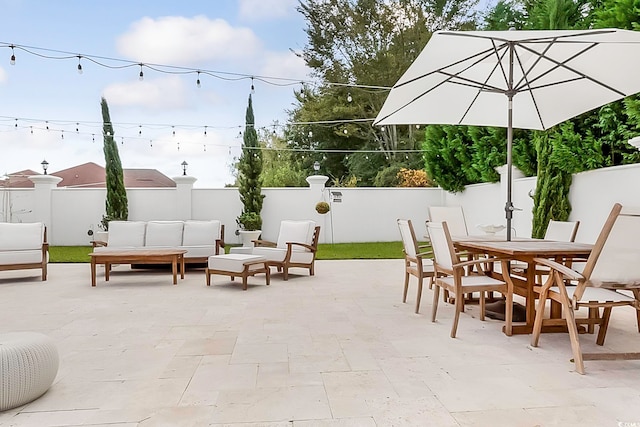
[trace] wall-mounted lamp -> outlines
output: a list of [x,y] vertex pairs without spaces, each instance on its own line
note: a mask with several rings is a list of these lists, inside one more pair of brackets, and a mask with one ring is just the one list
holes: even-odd
[[320,169],[320,163],[317,161],[315,161],[313,165],[313,167],[314,171],[318,172]]
[[49,163],[45,160],[44,159],[41,163],[42,168],[44,172],[44,175],[47,175],[47,171]]
[[183,176],[186,176],[186,172],[188,164],[186,161],[184,161],[181,163],[183,170]]

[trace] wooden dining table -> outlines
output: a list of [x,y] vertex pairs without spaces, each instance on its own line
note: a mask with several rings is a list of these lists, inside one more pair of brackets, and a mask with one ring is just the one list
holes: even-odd
[[[527,264],[526,274],[522,276],[511,275],[514,286],[514,293],[525,298],[526,324],[513,325],[512,334],[528,334],[532,332],[535,318],[535,303],[536,297],[535,286],[536,272],[534,258],[547,258],[562,262],[573,259],[587,259],[594,245],[574,242],[563,242],[533,239],[522,239],[509,241],[501,240],[475,240],[454,239],[454,245],[458,251],[464,251],[475,254],[485,254],[492,257],[499,257],[522,262]],[[547,326],[543,325],[543,332],[558,332],[566,329],[556,326]],[[557,307],[552,309],[552,316],[558,316]],[[501,279],[503,273],[489,272]],[[506,329],[502,329],[506,334]]]

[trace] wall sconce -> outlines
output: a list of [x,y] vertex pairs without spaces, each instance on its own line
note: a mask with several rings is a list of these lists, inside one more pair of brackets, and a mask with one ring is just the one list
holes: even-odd
[[314,171],[318,172],[320,169],[320,163],[317,161],[316,160],[313,164],[313,167]]
[[44,159],[41,163],[42,168],[44,172],[44,175],[47,175],[47,171],[49,163],[45,160]]
[[181,163],[183,170],[183,176],[186,176],[186,172],[188,164],[186,161],[184,161]]

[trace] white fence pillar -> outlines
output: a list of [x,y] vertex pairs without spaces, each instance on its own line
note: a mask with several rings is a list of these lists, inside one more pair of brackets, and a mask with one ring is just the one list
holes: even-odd
[[193,185],[197,180],[197,178],[191,176],[183,175],[172,178],[176,184],[177,198],[176,196],[178,220],[187,220],[192,219],[192,195]]
[[62,178],[50,175],[35,175],[28,178],[34,183],[34,194],[33,217],[36,222],[43,222],[47,228],[48,232],[48,241],[50,241],[55,231],[53,228],[52,219],[52,190],[57,187]]
[[[315,199],[316,203],[322,201],[328,202],[330,201],[325,199],[325,185],[329,178],[323,175],[313,175],[306,178],[306,180],[309,184],[313,199]],[[333,243],[332,214],[331,210],[328,214],[322,214],[316,213],[314,219],[321,227],[321,232],[325,237],[320,241]]]

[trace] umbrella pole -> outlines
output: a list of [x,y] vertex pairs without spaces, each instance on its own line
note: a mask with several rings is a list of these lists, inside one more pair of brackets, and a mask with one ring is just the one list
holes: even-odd
[[505,207],[506,223],[506,237],[507,241],[511,241],[511,233],[512,229],[511,226],[513,213],[512,192],[512,155],[513,133],[512,119],[513,109],[512,101],[513,95],[508,93],[508,116],[507,139],[507,195]]

